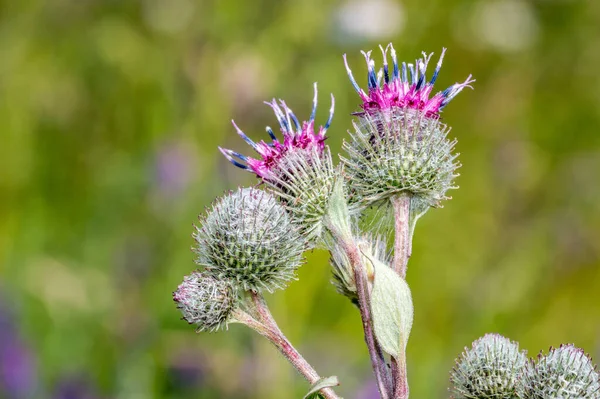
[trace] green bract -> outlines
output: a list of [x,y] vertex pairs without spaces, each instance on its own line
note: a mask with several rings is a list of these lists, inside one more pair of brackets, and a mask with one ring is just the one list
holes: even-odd
[[280,159],[278,165],[273,170],[273,179],[265,181],[271,191],[282,200],[291,216],[294,223],[300,226],[300,233],[313,243],[321,237],[323,229],[323,219],[327,211],[330,198],[336,178],[336,171],[333,164],[329,147],[325,146],[322,151],[315,148],[294,151],[286,154]]
[[439,206],[440,202],[448,197],[444,196],[448,189],[455,188],[453,184],[456,169],[460,166],[456,159],[458,155],[452,153],[456,140],[451,141],[446,137],[450,129],[436,118],[426,116],[419,111],[395,107],[375,114],[364,113],[354,124],[355,132],[350,132],[351,140],[343,144],[347,155],[342,158],[348,178],[348,184],[353,201],[364,208],[403,193],[407,193],[429,206]]

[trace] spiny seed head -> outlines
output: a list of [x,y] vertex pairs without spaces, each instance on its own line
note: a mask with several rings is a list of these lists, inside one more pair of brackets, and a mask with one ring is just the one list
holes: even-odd
[[196,271],[185,278],[173,294],[173,298],[182,314],[184,319],[190,324],[195,324],[197,327],[197,332],[204,331],[215,331],[226,325],[230,315],[236,306],[236,295],[234,289],[228,281],[216,279],[204,272]]
[[329,147],[325,145],[326,132],[330,125],[333,117],[334,105],[333,97],[328,121],[315,132],[315,119],[317,103],[317,87],[315,82],[312,112],[309,120],[301,123],[284,101],[280,100],[279,104],[274,100],[267,103],[273,110],[279,123],[283,141],[278,139],[271,128],[266,128],[272,142],[261,141],[256,143],[234,124],[239,135],[258,153],[259,157],[255,159],[227,149],[220,148],[221,152],[236,166],[254,173],[282,200],[288,209],[295,223],[301,227],[301,233],[312,242],[322,234],[322,220],[326,210],[334,179],[334,168]]
[[447,139],[449,128],[437,119],[425,117],[422,112],[408,109],[394,108],[381,113],[366,114],[353,124],[355,131],[350,133],[351,140],[343,145],[347,155],[342,157],[353,202],[365,207],[379,203],[401,193],[407,193],[429,206],[438,206],[442,200],[448,198],[444,195],[448,189],[453,189],[457,169],[460,165],[456,160],[458,154],[452,153],[457,140]]
[[[347,297],[353,303],[358,306],[358,301],[357,290],[352,265],[345,250],[339,245],[328,243],[328,247],[331,255],[330,264],[332,267],[332,283],[335,287],[338,293]],[[386,243],[382,238],[365,235],[365,236],[357,240],[357,245],[363,256],[363,260],[362,264],[367,268],[366,273],[369,280],[372,280],[374,272],[371,263],[364,255],[377,259],[386,264],[391,264],[392,259],[388,250]]]
[[568,399],[600,399],[600,377],[592,362],[591,358],[581,349],[570,344],[562,345],[556,349],[551,348],[547,355],[539,354],[537,362],[532,361],[528,362],[521,379],[520,388],[518,392],[520,399],[545,399],[549,398]]
[[516,398],[516,389],[519,374],[525,365],[527,360],[525,352],[519,350],[519,344],[497,334],[487,334],[474,342],[471,348],[465,348],[465,350],[457,360],[455,366],[452,371],[450,380],[455,398],[466,399],[509,399]]
[[295,272],[302,262],[302,254],[306,247],[306,241],[299,235],[286,210],[270,193],[254,188],[243,188],[218,199],[206,217],[201,220],[201,227],[197,227],[194,236],[196,243],[197,263],[205,267],[206,271],[216,278],[230,280],[235,286],[245,290],[266,290],[270,292],[276,289],[285,287],[289,281],[295,278]]

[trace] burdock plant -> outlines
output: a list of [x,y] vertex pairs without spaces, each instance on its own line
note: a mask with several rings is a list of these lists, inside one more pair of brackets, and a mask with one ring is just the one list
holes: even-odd
[[[406,350],[413,322],[412,293],[405,279],[415,223],[429,208],[438,207],[448,198],[447,191],[454,188],[459,165],[454,147],[457,141],[449,137],[450,128],[441,121],[441,112],[455,96],[475,81],[471,78],[434,93],[434,86],[441,69],[445,48],[429,76],[428,68],[432,55],[425,54],[413,63],[399,63],[391,43],[382,51],[382,67],[377,71],[371,52],[363,53],[366,60],[367,91],[360,89],[344,57],[348,75],[361,100],[354,115],[353,128],[344,144],[340,165],[335,165],[325,138],[332,122],[334,106],[333,95],[328,120],[317,129],[315,123],[318,96],[316,83],[309,118],[300,120],[283,100],[266,102],[274,113],[280,132],[267,127],[268,140],[257,140],[254,134],[246,134],[234,123],[235,132],[254,150],[255,155],[245,155],[230,149],[219,149],[233,165],[256,175],[259,187],[238,189],[216,200],[206,215],[202,216],[194,234],[196,258],[199,269],[184,279],[172,296],[186,321],[196,326],[197,331],[225,330],[232,322],[245,324],[269,340],[311,384],[306,397],[340,398],[332,388],[338,385],[337,377],[322,377],[295,349],[278,327],[262,294],[285,288],[303,262],[303,253],[314,248],[326,248],[331,256],[332,281],[339,293],[347,297],[359,311],[372,366],[381,399],[406,399],[409,395],[406,361]],[[451,375],[452,391],[456,398],[595,398],[598,375],[583,356],[571,349],[553,352],[535,365],[528,363],[518,344],[498,335],[485,335],[460,357]],[[364,219],[374,207],[394,221],[394,236],[390,246],[379,232],[362,228]]]

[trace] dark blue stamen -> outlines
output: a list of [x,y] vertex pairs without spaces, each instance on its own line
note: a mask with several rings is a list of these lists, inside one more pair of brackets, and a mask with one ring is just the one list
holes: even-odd
[[300,131],[301,129],[301,125],[298,119],[293,112],[292,113],[290,109],[290,116],[296,128],[296,130]]
[[[347,57],[344,53],[343,57],[348,76],[356,92],[360,94],[361,90],[359,86],[355,80],[349,67],[347,61]],[[313,114],[311,114],[311,121],[314,120],[314,116],[316,111],[316,98],[313,104]]]
[[225,149],[219,147],[219,149],[224,156],[234,165],[241,169],[248,170],[248,166],[241,163],[237,161],[234,157],[234,156],[241,160],[245,162],[248,158],[243,155],[238,153],[231,150]]
[[330,126],[331,125],[334,113],[335,104],[335,100],[333,94],[331,94],[331,106],[329,114],[329,117],[324,127],[325,130],[327,130]]
[[243,138],[247,143],[255,149],[257,148],[257,145],[237,126],[233,120],[232,121],[232,122],[239,136]]
[[388,66],[386,63],[383,68],[384,72],[384,79],[385,83],[389,83],[389,73]]
[[[424,85],[426,77],[425,76],[425,72],[424,67],[420,74],[416,85],[416,89],[418,90]],[[419,70],[418,68],[417,71]]]
[[274,141],[278,141],[278,140],[275,135],[271,127],[267,126],[266,129],[267,132],[272,139]]
[[374,69],[369,68],[368,73],[368,85],[369,89],[375,88],[378,86],[377,83],[377,78]]
[[408,83],[407,70],[407,66],[405,62],[403,62],[402,65],[402,81],[406,83]]

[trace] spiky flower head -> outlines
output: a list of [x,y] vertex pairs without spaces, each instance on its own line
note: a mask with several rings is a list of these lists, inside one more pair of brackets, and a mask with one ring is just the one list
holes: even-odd
[[205,267],[206,271],[215,278],[229,280],[235,286],[245,290],[266,290],[270,292],[276,289],[285,287],[289,281],[295,278],[295,271],[303,262],[302,254],[306,247],[306,241],[299,235],[297,226],[292,223],[285,209],[270,193],[254,188],[242,188],[217,200],[208,214],[201,222],[194,235],[196,242],[197,263]]
[[[338,293],[347,297],[353,303],[358,306],[358,302],[357,289],[352,266],[346,250],[339,245],[331,244],[329,248],[331,256],[330,261],[332,268],[332,283],[335,287]],[[363,263],[368,279],[372,280],[374,272],[372,268],[371,263],[364,255],[379,260],[385,264],[391,264],[392,260],[391,254],[387,249],[386,243],[382,238],[366,235],[357,240],[357,245],[363,256]]]
[[[359,118],[355,123],[350,142],[345,142],[343,146],[348,155],[343,158],[350,184],[350,188],[356,202],[368,206],[401,193],[409,194],[428,206],[439,206],[441,200],[446,199],[445,192],[454,187],[453,180],[458,175],[454,172],[460,166],[453,151],[456,141],[447,139],[449,128],[440,121],[440,112],[457,94],[474,81],[469,77],[464,83],[456,83],[445,90],[431,96],[434,84],[438,76],[445,52],[445,48],[429,81],[426,76],[427,67],[433,54],[425,55],[413,64],[404,63],[399,67],[394,48],[391,44],[384,49],[380,47],[383,54],[383,67],[377,75],[374,62],[370,57],[371,52],[363,53],[367,62],[368,93],[361,89],[356,82],[344,56],[347,71],[352,84],[362,100],[362,111],[354,114]],[[393,65],[391,71],[387,63],[388,50],[391,54]]]
[[173,298],[182,314],[184,319],[190,324],[195,324],[197,327],[196,331],[215,331],[226,325],[232,312],[236,306],[236,296],[234,288],[228,281],[217,279],[204,272],[196,271],[186,277],[173,294]]
[[472,347],[466,349],[457,360],[455,366],[451,372],[452,391],[457,399],[507,399],[516,398],[516,390],[519,374],[525,365],[527,360],[525,352],[519,350],[519,344],[497,334],[486,334],[485,336],[473,342]]
[[273,110],[278,121],[283,139],[279,140],[270,127],[265,128],[271,140],[255,142],[233,123],[237,133],[259,154],[257,158],[249,157],[228,149],[219,148],[225,157],[236,166],[254,173],[263,182],[286,204],[294,221],[302,227],[302,233],[311,240],[320,236],[323,216],[326,210],[334,179],[334,169],[329,147],[325,145],[326,133],[332,121],[334,109],[334,100],[333,95],[328,121],[315,132],[315,120],[317,105],[317,87],[315,82],[312,110],[309,120],[301,122],[283,100],[266,102]]
[[595,399],[600,398],[600,377],[591,360],[583,350],[570,344],[562,345],[556,349],[551,348],[547,355],[539,354],[537,362],[528,362],[523,374],[522,379],[518,393],[520,398],[527,399],[545,399],[549,398],[566,399]]

